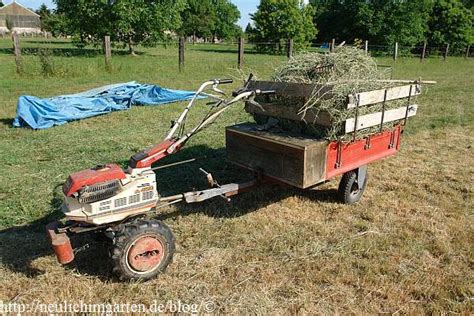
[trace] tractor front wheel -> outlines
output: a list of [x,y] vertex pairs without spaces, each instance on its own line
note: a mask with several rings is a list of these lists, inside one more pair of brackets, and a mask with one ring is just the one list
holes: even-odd
[[171,261],[175,250],[175,243],[173,235],[170,229],[164,224],[157,220],[136,219],[136,220],[120,225],[115,233],[111,252],[111,256],[113,263],[113,271],[122,280],[148,280],[163,272]]

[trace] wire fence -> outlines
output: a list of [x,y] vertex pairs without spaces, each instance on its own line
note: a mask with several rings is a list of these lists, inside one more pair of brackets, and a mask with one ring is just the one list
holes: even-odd
[[[291,39],[272,42],[252,42],[241,38],[237,41],[230,41],[214,43],[196,42],[189,38],[178,38],[169,41],[158,43],[158,45],[178,50],[178,62],[180,70],[184,69],[186,50],[197,48],[201,51],[212,53],[218,52],[236,55],[236,66],[241,69],[245,63],[245,55],[252,54],[280,55],[290,57],[295,54],[305,52],[327,53],[335,49],[339,46],[355,46],[366,51],[370,55],[377,57],[390,57],[395,60],[399,58],[418,58],[422,61],[428,58],[441,58],[445,60],[451,57],[460,57],[469,58],[473,55],[469,44],[464,47],[456,46],[450,49],[449,45],[441,46],[418,45],[414,46],[401,46],[396,43],[392,45],[382,45],[372,44],[366,41],[349,44],[344,42],[337,44],[335,40],[323,43],[313,43],[307,46],[295,45]],[[53,38],[47,35],[41,36],[22,37],[15,33],[10,36],[3,36],[2,45],[0,45],[0,53],[14,54],[18,72],[22,71],[21,55],[38,55],[42,61],[47,60],[48,56],[72,57],[77,56],[93,56],[104,55],[106,66],[109,66],[113,55],[125,55],[130,52],[123,45],[110,43],[110,38],[105,37],[102,45],[98,44],[85,46],[77,45],[67,38]]]

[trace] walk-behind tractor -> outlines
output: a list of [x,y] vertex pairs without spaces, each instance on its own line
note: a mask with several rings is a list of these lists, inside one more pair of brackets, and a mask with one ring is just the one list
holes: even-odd
[[[232,80],[211,80],[203,83],[177,120],[172,123],[171,130],[162,142],[131,157],[126,171],[116,164],[105,164],[71,174],[63,186],[65,223],[52,222],[46,227],[58,260],[62,265],[74,261],[74,253],[69,236],[80,233],[93,232],[103,233],[111,243],[110,253],[114,271],[122,280],[137,279],[146,280],[155,276],[164,270],[171,261],[175,248],[175,241],[171,230],[161,221],[150,219],[145,215],[158,213],[161,208],[180,202],[192,203],[199,202],[215,197],[222,197],[226,199],[252,187],[262,180],[271,179],[304,189],[310,189],[337,176],[342,175],[338,193],[344,203],[355,203],[361,198],[367,183],[367,164],[371,162],[396,153],[399,149],[402,126],[400,122],[388,130],[382,130],[367,137],[345,141],[332,141],[303,137],[279,131],[272,131],[272,124],[239,124],[226,129],[226,147],[230,161],[254,172],[255,178],[249,182],[219,185],[210,174],[203,170],[211,188],[200,191],[194,191],[163,197],[157,191],[157,178],[154,172],[167,166],[152,168],[153,163],[180,150],[192,136],[201,131],[231,106],[241,100],[246,101],[246,108],[262,108],[255,98],[270,98],[277,94],[294,93],[294,89],[252,81],[250,77],[244,87],[234,92],[232,97],[226,99],[218,85],[232,83]],[[189,112],[201,96],[212,98],[211,109],[198,125],[187,131],[183,129]],[[404,120],[409,116],[411,105],[407,105]],[[187,160],[169,165],[174,166],[191,161]],[[358,129],[356,116],[354,132]],[[385,97],[390,94],[385,91]]]

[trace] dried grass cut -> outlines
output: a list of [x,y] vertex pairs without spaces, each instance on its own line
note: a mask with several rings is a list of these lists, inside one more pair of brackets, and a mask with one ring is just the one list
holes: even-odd
[[[355,116],[355,109],[347,109],[348,96],[357,93],[391,87],[391,83],[378,81],[389,78],[386,69],[380,71],[375,61],[362,50],[351,47],[339,47],[333,52],[324,54],[314,53],[306,53],[294,56],[286,63],[275,70],[272,80],[279,82],[287,82],[313,84],[318,85],[310,98],[301,102],[297,100],[285,100],[281,98],[277,101],[280,106],[290,106],[297,114],[304,114],[308,111],[312,111],[317,116],[324,112],[330,115],[332,123],[330,127],[321,126],[312,122],[301,122],[283,119],[279,119],[279,126],[285,130],[333,140],[344,136],[344,120]],[[359,115],[381,111],[382,103],[369,106],[359,107]],[[404,100],[387,101],[384,108],[388,109],[400,107]],[[362,131],[359,136],[376,131],[378,127]],[[329,85],[332,87],[328,92],[322,92],[322,88]],[[391,127],[394,123],[386,123],[384,127]],[[256,121],[262,121],[262,117],[256,117]]]

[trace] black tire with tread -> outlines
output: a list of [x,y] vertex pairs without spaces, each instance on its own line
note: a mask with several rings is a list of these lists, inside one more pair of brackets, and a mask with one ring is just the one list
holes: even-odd
[[[172,260],[173,255],[175,251],[175,240],[170,228],[160,221],[156,220],[144,219],[139,218],[127,223],[122,224],[117,227],[111,251],[111,258],[113,266],[113,272],[122,280],[148,280],[163,272]],[[158,267],[147,273],[137,273],[129,268],[127,261],[127,250],[139,237],[152,234],[156,236],[160,241],[164,248],[164,256]]]
[[338,195],[341,202],[345,204],[350,204],[357,203],[361,198],[365,190],[368,180],[368,173],[366,173],[365,179],[364,183],[360,189],[355,193],[353,189],[353,184],[357,184],[357,180],[358,176],[356,170],[351,171],[347,172],[342,176],[339,186],[338,191]]

